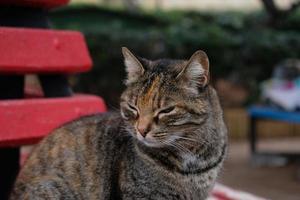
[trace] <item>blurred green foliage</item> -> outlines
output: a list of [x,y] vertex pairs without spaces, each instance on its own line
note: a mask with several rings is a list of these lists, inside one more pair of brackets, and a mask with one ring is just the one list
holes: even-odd
[[75,86],[76,90],[102,95],[110,108],[118,106],[119,96],[124,87],[123,82],[125,75],[121,54],[120,47],[126,46],[139,56],[153,59],[165,57],[180,59],[188,59],[194,51],[201,49],[207,52],[211,63],[212,79],[233,77],[240,84],[244,84],[253,91],[257,90],[259,82],[269,77],[275,64],[286,58],[300,58],[300,12],[295,12],[275,28],[268,26],[265,14],[261,12],[247,14],[235,12],[215,13],[203,13],[183,11],[175,11],[167,12],[159,11],[151,13],[131,14],[121,10],[113,10],[97,7],[75,6],[58,10],[50,14],[54,28],[61,29],[79,30],[84,33],[94,64],[93,71],[76,77]]

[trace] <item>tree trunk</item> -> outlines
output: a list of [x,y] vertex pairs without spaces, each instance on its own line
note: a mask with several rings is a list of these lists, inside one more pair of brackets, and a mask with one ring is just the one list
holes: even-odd
[[262,3],[264,7],[268,14],[269,14],[271,23],[275,23],[275,24],[279,21],[283,19],[289,15],[294,11],[300,6],[300,0],[298,0],[291,4],[290,8],[284,10],[279,8],[278,7],[274,1],[275,0],[261,0]]

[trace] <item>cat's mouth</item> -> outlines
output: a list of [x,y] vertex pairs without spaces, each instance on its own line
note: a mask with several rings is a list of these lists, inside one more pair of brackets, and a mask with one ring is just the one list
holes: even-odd
[[138,140],[142,143],[147,146],[156,148],[160,148],[168,146],[168,144],[169,140],[168,139],[158,138],[151,135],[153,134],[147,134],[144,138],[141,134],[137,133],[136,136]]
[[138,140],[142,143],[146,145],[146,146],[153,147],[160,147],[162,146],[160,142],[159,142],[155,139],[149,135],[146,135],[144,138],[141,134],[137,133],[136,135]]

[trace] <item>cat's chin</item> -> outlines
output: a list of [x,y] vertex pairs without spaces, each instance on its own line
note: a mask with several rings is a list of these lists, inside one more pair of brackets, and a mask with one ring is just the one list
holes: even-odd
[[144,140],[145,141],[139,141],[142,142],[145,146],[153,148],[160,148],[164,147],[164,145],[157,142],[153,142]]
[[144,145],[148,147],[157,148],[162,148],[166,146],[166,145],[158,141],[157,141],[154,139],[146,137],[142,137],[141,135],[137,134],[137,136],[136,136],[138,141]]

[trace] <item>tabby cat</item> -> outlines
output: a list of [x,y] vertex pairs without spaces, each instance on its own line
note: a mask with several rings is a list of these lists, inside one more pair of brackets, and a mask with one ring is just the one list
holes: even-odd
[[121,96],[120,113],[111,113],[86,117],[65,125],[56,130],[39,144],[26,162],[18,177],[11,195],[11,199],[38,199],[103,200],[134,199],[171,200],[175,199],[198,200],[206,199],[217,177],[226,153],[227,132],[223,119],[222,112],[216,92],[209,84],[209,62],[206,54],[202,51],[196,51],[188,61],[163,59],[153,61],[134,56],[126,47],[122,48],[125,64],[128,75],[126,82],[127,88]]

